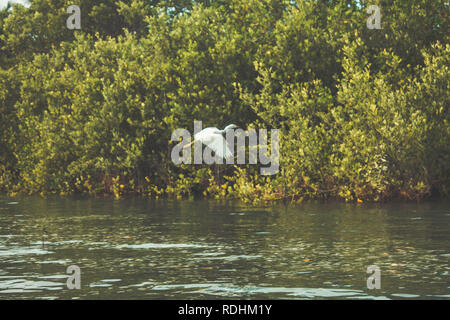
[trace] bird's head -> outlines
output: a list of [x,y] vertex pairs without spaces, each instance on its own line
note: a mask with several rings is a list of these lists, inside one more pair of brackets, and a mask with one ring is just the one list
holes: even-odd
[[234,124],[229,124],[231,125],[226,126],[224,129],[225,132],[229,130],[240,128],[238,126]]

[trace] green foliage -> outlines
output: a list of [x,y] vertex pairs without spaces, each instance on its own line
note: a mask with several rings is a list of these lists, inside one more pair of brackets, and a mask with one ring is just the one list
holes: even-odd
[[[133,192],[155,197],[234,197],[250,202],[282,200],[299,201],[310,198],[340,198],[349,201],[380,201],[392,198],[418,199],[435,194],[448,196],[450,160],[449,97],[449,29],[448,4],[445,0],[378,1],[382,11],[382,30],[369,30],[366,26],[367,13],[359,1],[290,1],[284,0],[220,1],[160,0],[80,1],[83,30],[75,31],[66,29],[66,7],[73,2],[63,0],[33,0],[30,9],[17,5],[0,12],[0,189],[7,192],[112,194],[116,199]],[[175,165],[170,161],[170,133],[177,128],[192,129],[193,120],[202,120],[204,126],[219,126],[236,123],[243,127],[280,128],[280,170],[275,176],[260,176],[258,166],[246,165],[233,166]]]

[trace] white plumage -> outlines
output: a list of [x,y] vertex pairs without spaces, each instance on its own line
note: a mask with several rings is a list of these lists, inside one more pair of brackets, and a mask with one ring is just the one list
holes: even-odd
[[233,156],[233,152],[229,149],[223,136],[223,134],[230,130],[237,128],[237,126],[233,124],[226,126],[222,131],[215,127],[210,127],[206,128],[194,135],[194,141],[200,141],[208,147],[215,152],[216,156],[222,158],[227,159]]

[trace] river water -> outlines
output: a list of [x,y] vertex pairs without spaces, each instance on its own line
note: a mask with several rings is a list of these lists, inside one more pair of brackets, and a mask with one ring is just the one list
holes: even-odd
[[[120,200],[65,197],[47,198],[34,197],[8,198],[0,195],[0,299],[450,299],[450,202],[372,204],[314,203],[295,205],[248,206],[239,202],[196,200],[167,200],[155,201],[139,198]],[[69,290],[66,283],[68,279],[67,266],[75,265],[80,268],[80,289]],[[367,267],[376,265],[380,269],[379,289],[367,289]]]

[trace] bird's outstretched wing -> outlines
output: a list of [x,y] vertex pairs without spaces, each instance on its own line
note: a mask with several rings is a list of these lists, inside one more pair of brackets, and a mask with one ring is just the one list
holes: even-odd
[[223,158],[227,159],[233,156],[233,154],[226,144],[226,141],[222,135],[223,134],[215,134],[212,140],[206,144],[210,149],[214,151],[217,157]]

